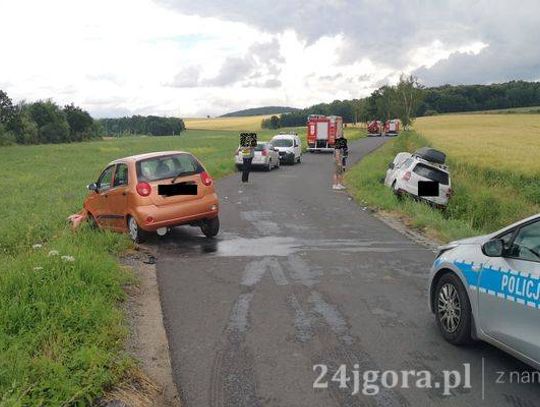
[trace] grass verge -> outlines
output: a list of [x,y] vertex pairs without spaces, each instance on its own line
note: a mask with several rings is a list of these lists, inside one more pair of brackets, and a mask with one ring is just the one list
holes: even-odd
[[389,164],[398,152],[405,151],[411,152],[422,146],[430,146],[430,141],[413,131],[405,131],[397,138],[388,142],[379,149],[365,158],[347,172],[346,180],[355,198],[375,208],[403,218],[408,225],[439,240],[448,241],[494,231],[515,221],[540,211],[540,187],[534,177],[519,171],[500,170],[475,165],[474,161],[458,158],[449,153],[448,162],[451,170],[454,195],[446,211],[437,210],[425,204],[408,199],[398,200],[389,188],[381,184]]
[[87,192],[85,186],[94,181],[108,162],[119,157],[144,152],[176,149],[191,151],[203,161],[211,174],[217,178],[234,171],[232,158],[238,142],[238,132],[189,131],[177,137],[129,137],[104,141],[61,145],[9,146],[1,149],[0,171],[8,175],[3,184],[5,193],[0,196],[2,215],[0,219],[0,302],[0,406],[87,405],[103,394],[104,390],[123,380],[136,364],[123,350],[128,332],[121,306],[125,298],[124,286],[133,282],[132,273],[119,266],[115,256],[131,246],[126,236],[112,233],[99,233],[83,228],[73,234],[66,223],[67,216],[79,210]]

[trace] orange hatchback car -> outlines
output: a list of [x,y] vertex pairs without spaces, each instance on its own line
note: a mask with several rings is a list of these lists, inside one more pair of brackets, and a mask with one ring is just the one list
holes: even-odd
[[128,232],[134,241],[142,243],[149,232],[156,232],[163,237],[171,227],[186,224],[200,227],[202,232],[208,237],[214,237],[219,231],[218,200],[213,181],[200,162],[190,153],[178,151],[166,151],[132,156],[112,161],[103,171],[96,182],[87,186],[90,192],[85,200],[84,205],[89,221],[99,227],[121,232]]

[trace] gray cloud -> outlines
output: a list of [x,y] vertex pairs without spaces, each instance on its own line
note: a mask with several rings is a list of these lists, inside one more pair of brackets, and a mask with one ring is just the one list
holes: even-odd
[[[418,70],[429,82],[466,82],[477,81],[479,77],[486,81],[522,78],[538,78],[538,62],[540,58],[540,48],[530,42],[540,37],[540,25],[538,19],[540,4],[537,0],[523,0],[518,3],[505,0],[451,0],[428,2],[420,0],[310,0],[274,0],[269,7],[267,0],[230,0],[226,7],[214,0],[199,0],[195,3],[187,0],[156,0],[183,13],[214,17],[246,23],[268,32],[281,32],[287,29],[293,29],[309,44],[324,36],[344,35],[345,46],[341,51],[341,63],[347,64],[366,57],[379,64],[400,71],[408,65],[409,52],[418,47],[427,46],[437,39],[450,48],[456,48],[465,44],[480,41],[491,46],[477,56],[455,54],[446,62],[441,62],[430,69]],[[469,69],[464,69],[459,63],[466,63]],[[452,72],[452,63],[457,69]],[[482,76],[481,67],[485,70]]]
[[266,81],[260,82],[249,82],[244,84],[244,86],[271,87],[277,87],[281,85],[281,81],[277,79],[282,69],[277,65],[285,62],[280,50],[280,45],[276,38],[271,41],[263,43],[254,43],[249,49],[245,56],[241,57],[230,57],[226,58],[217,75],[211,78],[200,78],[200,67],[196,66],[188,66],[181,69],[170,83],[165,86],[182,88],[189,87],[220,87],[233,85],[239,82],[256,79],[264,77],[269,77]]
[[334,81],[343,77],[343,74],[341,73],[336,73],[338,74],[331,75],[327,75],[319,76],[319,78],[318,79],[322,81]]
[[191,65],[193,66],[188,66],[181,69],[176,75],[172,81],[168,85],[168,86],[180,88],[193,87],[197,87],[199,84],[200,71],[200,67]]
[[254,67],[253,61],[249,58],[228,57],[225,61],[216,77],[206,80],[203,84],[210,86],[224,86],[231,85],[238,82],[248,76],[252,71]]
[[268,88],[275,88],[279,87],[283,84],[282,83],[279,79],[273,78],[264,81],[256,82],[247,82],[242,86],[247,87]]
[[425,85],[430,86],[434,86],[442,84],[486,84],[496,82],[502,82],[516,79],[531,80],[540,80],[540,60],[526,55],[517,55],[513,58],[507,58],[512,52],[504,53],[500,52],[502,48],[496,47],[486,49],[477,55],[473,55],[465,53],[454,53],[447,59],[439,62],[429,69],[425,68],[418,69],[414,73],[421,81]]

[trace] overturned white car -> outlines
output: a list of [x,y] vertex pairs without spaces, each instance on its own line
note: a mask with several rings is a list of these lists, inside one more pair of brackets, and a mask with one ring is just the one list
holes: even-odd
[[393,161],[389,164],[385,179],[384,184],[392,189],[396,195],[401,196],[407,194],[417,199],[423,200],[439,208],[445,208],[448,204],[449,199],[452,195],[451,183],[451,179],[448,167],[445,164],[446,156],[443,152],[430,148],[424,147],[411,154],[407,152],[401,152],[397,154]]

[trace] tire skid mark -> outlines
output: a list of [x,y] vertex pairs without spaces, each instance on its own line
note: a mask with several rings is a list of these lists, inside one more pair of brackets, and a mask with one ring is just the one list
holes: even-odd
[[294,313],[294,323],[296,334],[296,340],[301,343],[306,343],[310,341],[313,337],[313,317],[310,313],[306,314],[302,308],[295,294],[290,294],[287,299],[289,305],[292,309]]
[[[254,357],[244,340],[249,328],[249,312],[253,294],[252,290],[240,293],[232,307],[227,325],[224,330],[221,342],[214,357],[210,381],[209,399],[209,407],[239,406],[256,407],[261,405],[256,390],[256,376],[254,368]],[[250,266],[251,270],[255,267],[254,263],[266,267],[264,263],[258,261],[247,264],[246,269]],[[252,285],[259,281],[255,278],[247,281]]]
[[297,255],[291,255],[287,257],[287,261],[289,266],[289,273],[291,278],[296,281],[308,287],[311,287],[318,283],[320,277],[322,273],[317,270],[313,270],[301,256]]
[[354,369],[361,373],[367,370],[379,371],[381,370],[373,359],[360,344],[360,341],[351,334],[347,322],[337,307],[325,301],[322,295],[316,291],[311,291],[308,300],[312,305],[315,312],[323,320],[318,324],[317,337],[324,346],[324,351],[312,358],[313,364],[324,364],[328,366],[328,389],[332,398],[341,406],[405,407],[411,404],[399,393],[391,389],[385,388],[378,383],[380,390],[378,394],[369,396],[361,394],[352,395],[353,389],[353,384],[351,379],[348,388],[340,389],[338,383],[330,380],[333,374],[339,369],[340,365],[346,365],[348,377],[352,376],[350,370]]
[[276,285],[282,286],[284,285],[288,285],[289,283],[279,262],[276,258],[271,258],[269,259],[269,263],[268,265],[271,271],[272,276]]

